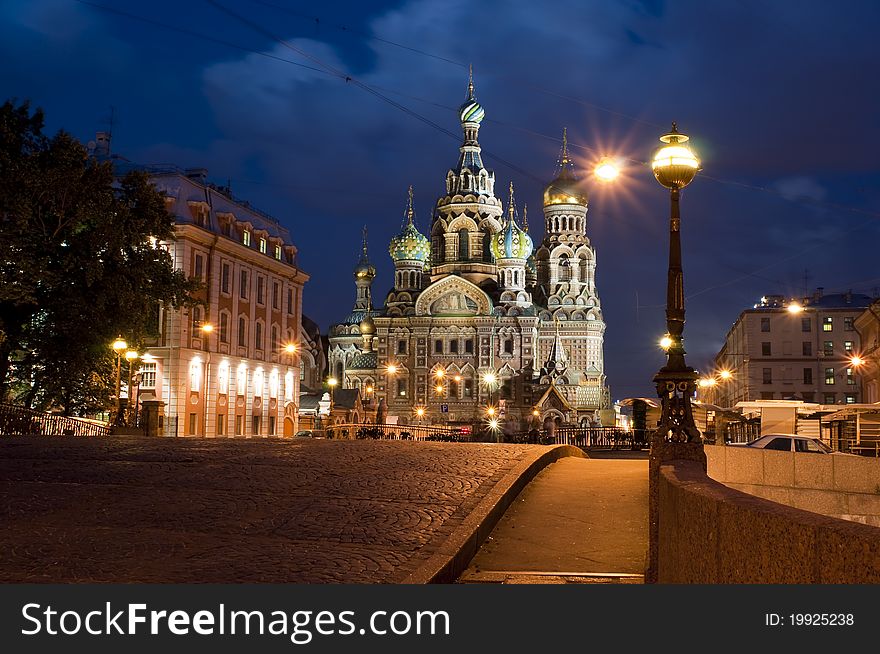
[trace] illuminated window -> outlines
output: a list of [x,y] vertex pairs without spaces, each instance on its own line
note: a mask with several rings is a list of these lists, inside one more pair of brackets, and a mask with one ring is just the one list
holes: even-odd
[[854,345],[852,341],[845,341],[844,344],[844,349],[846,353],[851,354],[853,351],[853,345]]
[[229,366],[225,362],[220,364],[218,371],[218,393],[224,395],[228,394],[229,372]]
[[282,249],[280,245],[276,245],[274,250],[275,254],[275,258],[278,260],[282,260]]
[[830,315],[823,318],[823,323],[822,327],[824,332],[831,332],[833,329],[833,319]]
[[156,384],[156,376],[157,364],[154,362],[142,364],[139,371],[140,375],[140,388],[147,389],[155,388]]
[[267,252],[267,243],[266,239],[261,237],[259,240],[259,251],[264,254],[268,253]]
[[293,397],[294,385],[294,376],[292,371],[288,371],[285,375],[285,400],[292,401]]
[[270,374],[269,381],[269,394],[270,398],[277,398],[278,394],[279,386],[279,376],[278,371],[273,369]]
[[264,374],[263,369],[259,368],[255,370],[253,379],[254,393],[254,397],[262,397],[263,393],[264,379]]
[[856,401],[856,395],[853,393],[846,393],[845,396],[845,403],[848,404],[854,404]]
[[251,242],[251,235],[250,231],[246,230],[243,231],[242,241],[245,246],[250,246]]
[[824,356],[833,356],[833,341],[824,341],[823,346],[823,352]]
[[835,381],[834,368],[832,367],[826,367],[825,370],[825,385],[834,385]]
[[855,385],[856,382],[854,374],[852,369],[847,367],[846,372],[846,381],[847,385]]
[[189,371],[190,383],[190,390],[193,392],[199,392],[200,388],[201,374],[202,368],[200,359],[191,360]]
[[473,395],[473,379],[463,379],[463,396],[470,399]]
[[237,395],[242,396],[246,395],[247,379],[247,369],[243,364],[239,366],[237,372],[236,385]]
[[198,331],[201,325],[202,319],[202,312],[200,307],[197,306],[192,308],[191,314],[192,320],[192,327],[193,335],[197,337],[200,335]]

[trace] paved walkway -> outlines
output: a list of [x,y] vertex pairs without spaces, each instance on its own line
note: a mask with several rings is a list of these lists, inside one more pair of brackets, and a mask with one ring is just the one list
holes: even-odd
[[0,582],[262,582],[307,583],[340,582],[374,583],[399,581],[428,559],[508,471],[525,458],[547,450],[541,446],[370,441],[148,439],[127,437],[99,439],[47,438],[0,438]]
[[623,453],[619,459],[598,459],[564,458],[547,467],[528,485],[502,518],[460,579],[464,583],[641,583],[647,549],[648,463],[646,454],[636,455]]

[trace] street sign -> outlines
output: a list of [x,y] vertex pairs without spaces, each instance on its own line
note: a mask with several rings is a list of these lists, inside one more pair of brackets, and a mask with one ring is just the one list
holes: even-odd
[[441,404],[440,407],[441,413],[448,413],[448,404]]

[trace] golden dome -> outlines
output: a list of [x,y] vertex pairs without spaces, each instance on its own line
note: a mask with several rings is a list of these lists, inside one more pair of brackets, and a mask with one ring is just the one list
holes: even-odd
[[556,178],[548,184],[544,191],[544,206],[559,204],[574,204],[586,206],[588,202],[588,197],[580,182],[574,175],[572,160],[568,152],[567,143],[567,129],[563,129],[562,150],[559,161],[560,171]]
[[373,319],[368,313],[359,324],[359,330],[362,335],[370,335],[375,334],[375,325]]

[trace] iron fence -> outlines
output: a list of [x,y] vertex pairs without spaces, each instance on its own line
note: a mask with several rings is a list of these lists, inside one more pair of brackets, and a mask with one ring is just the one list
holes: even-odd
[[49,436],[76,436],[97,437],[110,435],[110,428],[107,423],[88,419],[39,412],[28,408],[15,405],[0,403],[0,436],[34,436],[38,435]]

